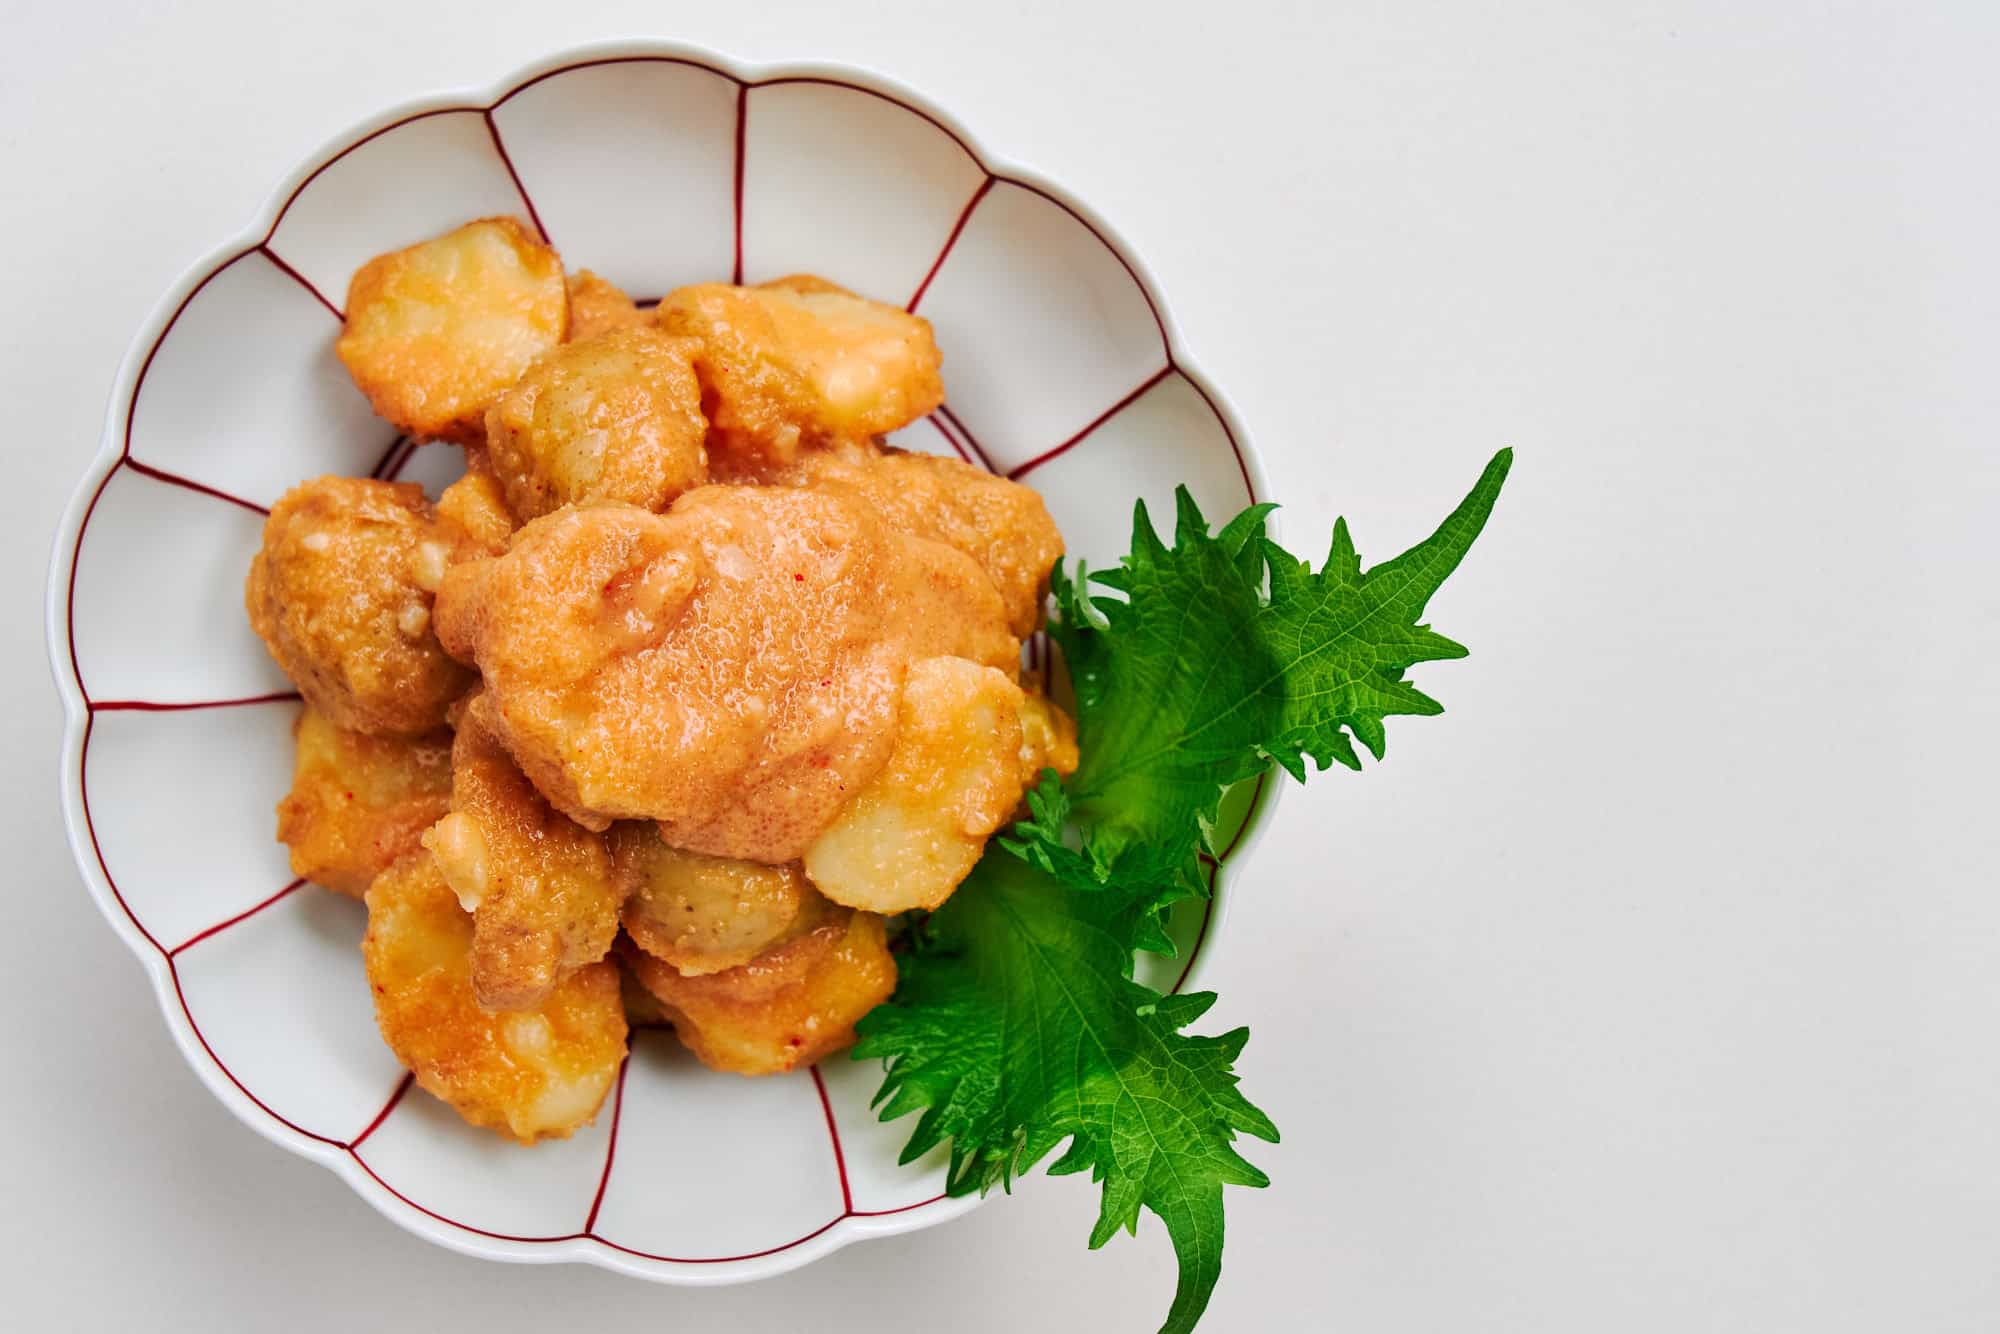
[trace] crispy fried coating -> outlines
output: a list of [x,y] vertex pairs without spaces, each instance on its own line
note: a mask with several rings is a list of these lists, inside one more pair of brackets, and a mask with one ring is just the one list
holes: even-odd
[[293,874],[337,892],[360,899],[377,874],[418,846],[423,833],[449,809],[451,736],[441,731],[418,738],[373,736],[338,727],[308,704],[294,725],[296,759],[292,789],[277,805],[277,838],[288,846]]
[[436,537],[444,544],[442,553],[432,548],[421,551],[418,566],[420,583],[434,593],[449,565],[480,556],[498,555],[520,524],[507,503],[502,485],[494,473],[483,449],[467,448],[467,472],[442,490],[435,508]]
[[1022,735],[1021,764],[1025,784],[1031,785],[1038,781],[1043,769],[1052,768],[1061,776],[1067,777],[1078,767],[1080,757],[1074,720],[1044,693],[1038,680],[1023,680],[1024,693],[1019,718]]
[[510,510],[526,520],[572,503],[615,501],[661,511],[682,493],[707,481],[706,422],[700,410],[701,392],[692,367],[695,342],[642,327],[615,330],[564,344],[541,357],[486,412],[486,442],[492,470],[504,485]]
[[784,462],[804,447],[889,432],[929,412],[943,400],[939,353],[928,320],[857,296],[822,280],[800,276],[757,287],[705,284],[678,289],[662,300],[654,316],[662,329],[699,340],[695,366],[703,388],[703,412],[711,424],[711,448]]
[[362,950],[381,1032],[395,1054],[424,1088],[453,1107],[467,1121],[524,1142],[565,1137],[595,1117],[626,1053],[627,1030],[617,966],[607,959],[572,973],[533,1009],[497,1014],[480,1006],[470,981],[473,926],[429,854],[420,849],[378,876],[366,895],[369,922]]
[[668,847],[650,822],[626,822],[613,827],[611,841],[618,872],[628,889],[621,919],[628,934],[641,949],[690,977],[741,966],[785,935],[813,891],[797,863],[779,866],[705,856]]
[[621,505],[563,510],[524,526],[503,556],[452,568],[439,592],[439,630],[456,655],[480,665],[497,735],[554,805],[588,827],[605,829],[613,818],[658,819],[668,843],[691,851],[776,864],[795,860],[888,758],[904,670],[912,658],[952,654],[1014,670],[1019,644],[1007,631],[997,593],[970,559],[946,546],[886,532],[869,509],[801,489],[710,486],[686,494],[664,516]]
[[622,892],[605,839],[552,810],[487,729],[484,695],[472,697],[460,718],[452,752],[451,808],[426,839],[443,876],[473,920],[469,978],[481,1005],[494,1010],[522,1010],[540,1004],[564,977],[603,958],[616,938]]
[[717,1070],[749,1075],[783,1073],[854,1043],[854,1023],[889,997],[896,983],[896,964],[887,947],[883,918],[831,905],[813,895],[814,907],[800,918],[792,936],[745,964],[722,972],[690,977],[627,943],[621,947],[628,966],[673,1020],[679,1038],[705,1065]]
[[586,268],[568,279],[570,314],[569,340],[578,341],[617,329],[643,326],[650,322],[649,314],[639,308],[623,290]]
[[379,415],[415,438],[477,442],[485,409],[538,355],[562,341],[569,327],[568,298],[560,257],[516,220],[499,216],[471,222],[441,236],[372,259],[355,272],[348,291],[344,329],[336,345],[338,355]]
[[1021,719],[1025,696],[1020,688],[999,671],[956,658],[932,658],[913,663],[902,695],[894,749],[887,765],[853,797],[804,856],[805,872],[819,891],[836,903],[887,914],[940,905],[978,861],[988,838],[1017,806],[1030,775]]
[[948,544],[974,558],[1002,596],[1012,633],[1024,639],[1040,626],[1050,573],[1063,550],[1062,539],[1040,496],[1028,487],[952,459],[861,444],[801,456],[795,469],[781,479],[861,500],[874,507],[892,529]]
[[445,654],[432,629],[432,597],[419,577],[420,551],[432,536],[431,510],[416,484],[326,477],[296,486],[273,506],[246,582],[245,601],[251,624],[276,661],[311,705],[340,727],[376,734],[422,735],[443,725],[447,707],[472,682],[468,671]]

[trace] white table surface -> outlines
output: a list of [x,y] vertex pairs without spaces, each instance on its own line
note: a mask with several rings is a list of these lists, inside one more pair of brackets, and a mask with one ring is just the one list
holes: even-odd
[[248,220],[275,179],[327,135],[407,94],[483,83],[559,45],[641,31],[750,57],[852,59],[930,93],[1002,153],[1064,180],[1116,222],[1157,271],[1196,357],[1238,402],[1299,540],[1349,513],[1366,555],[1386,556],[1427,529],[1501,443],[1520,459],[1492,529],[1433,609],[1473,658],[1421,669],[1449,715],[1395,725],[1388,763],[1291,793],[1241,888],[1209,980],[1223,995],[1207,1026],[1252,1026],[1242,1074],[1286,1140],[1250,1149],[1275,1185],[1230,1195],[1228,1264],[1207,1331],[1988,1331],[2000,1326],[2000,896],[1993,760],[2000,737],[2000,343],[1999,9],[1987,3],[1225,3],[818,4],[55,3],[13,1],[0,19],[0,390],[10,458],[0,578],[11,623],[4,669],[9,930],[0,933],[0,1259],[10,1328],[622,1330],[1149,1331],[1168,1300],[1172,1259],[1157,1223],[1090,1255],[1091,1186],[1040,1177],[955,1225],[868,1245],[756,1287],[676,1291],[581,1268],[503,1268],[444,1253],[391,1227],[329,1174],[258,1139],[209,1098],[172,1048],[140,972],[80,889],[56,817],[57,712],[39,629],[48,544],[58,509],[95,446],[108,382],[134,326],[182,266]]

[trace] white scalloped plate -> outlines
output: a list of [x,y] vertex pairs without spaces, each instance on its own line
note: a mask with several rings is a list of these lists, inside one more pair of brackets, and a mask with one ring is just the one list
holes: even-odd
[[[1060,189],[998,159],[911,91],[849,67],[754,68],[678,45],[632,41],[563,53],[484,90],[413,101],[336,138],[279,185],[254,226],[190,269],[146,319],[115,381],[100,451],[64,515],[51,564],[46,634],[66,717],[61,780],[65,821],[84,884],[150,973],[170,1030],[196,1072],[233,1113],[269,1139],[333,1169],[391,1220],[447,1247],[501,1261],[585,1261],[652,1280],[697,1284],[743,1281],[794,1268],[856,1239],[930,1226],[973,1206],[944,1196],[942,1157],[897,1166],[908,1123],[878,1123],[868,1105],[878,1071],[840,1058],[788,1078],[752,1081],[702,1071],[664,1033],[639,1034],[608,1110],[571,1140],[524,1151],[466,1126],[409,1084],[375,1034],[358,952],[361,906],[292,881],[271,812],[288,779],[293,695],[245,624],[240,589],[266,506],[295,481],[327,471],[448,482],[454,450],[409,448],[368,412],[331,352],[347,277],[361,261],[479,215],[514,213],[541,227],[573,267],[591,267],[644,298],[686,282],[812,270],[931,318],[945,354],[950,404],[895,437],[905,447],[953,453],[1042,489],[1075,554],[1100,564],[1125,549],[1134,494],[1164,515],[1183,480],[1217,521],[1265,492],[1231,408],[1196,373],[1147,274],[1102,221]],[[1214,903],[1180,923],[1187,949],[1149,980],[1178,989],[1212,939]],[[1268,811],[1260,781],[1225,858],[1241,859]]]

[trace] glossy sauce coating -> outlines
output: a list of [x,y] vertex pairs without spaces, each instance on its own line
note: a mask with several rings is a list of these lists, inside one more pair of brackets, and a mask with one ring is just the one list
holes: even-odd
[[1040,626],[1050,573],[1064,549],[1061,537],[1040,496],[1027,487],[953,459],[881,448],[866,443],[804,454],[794,468],[771,478],[857,499],[874,508],[891,529],[951,545],[976,561],[1001,595],[1011,632],[1024,639]]
[[504,556],[455,567],[439,593],[439,628],[454,652],[481,667],[501,739],[551,801],[584,824],[603,829],[613,818],[658,819],[668,843],[688,850],[775,864],[795,860],[889,757],[903,676],[911,657],[949,654],[1012,668],[1018,652],[990,583],[967,558],[947,547],[888,533],[867,508],[805,490],[711,486],[687,494],[664,517],[622,505],[565,510],[524,527]]

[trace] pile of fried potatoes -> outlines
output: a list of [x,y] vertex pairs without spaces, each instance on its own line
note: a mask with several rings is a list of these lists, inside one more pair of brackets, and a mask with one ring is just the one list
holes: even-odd
[[1032,491],[954,460],[891,450],[880,439],[941,403],[940,356],[927,321],[811,277],[681,288],[646,310],[509,218],[489,218],[370,261],[353,276],[337,353],[378,414],[425,448],[463,450],[467,471],[433,502],[414,484],[329,476],[301,483],[273,507],[245,587],[250,622],[303,698],[292,789],[278,805],[278,834],[298,875],[368,904],[364,957],[382,1035],[420,1084],[472,1122],[525,1142],[567,1134],[596,1116],[625,1056],[630,1025],[667,1023],[705,1065],[748,1075],[785,1071],[841,1048],[897,981],[887,918],[944,902],[1042,770],[1076,767],[1075,728],[1020,668],[1021,639],[1037,630],[1061,535]]

